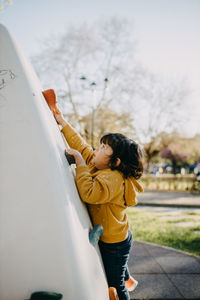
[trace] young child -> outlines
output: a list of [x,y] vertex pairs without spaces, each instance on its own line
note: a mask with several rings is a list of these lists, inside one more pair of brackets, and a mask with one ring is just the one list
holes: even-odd
[[54,114],[57,123],[62,126],[62,132],[71,148],[66,151],[74,156],[76,165],[76,175],[75,179],[80,196],[83,201],[89,204],[89,208],[93,223],[93,225],[102,224],[104,231],[99,243],[101,253],[107,278],[108,285],[116,288],[120,300],[126,300],[130,299],[127,288],[132,290],[136,287],[137,283],[129,274],[127,263],[132,243],[132,235],[129,229],[129,225],[126,210],[127,206],[131,206],[136,205],[136,192],[143,192],[142,187],[138,181],[143,172],[143,153],[139,145],[132,140],[119,133],[108,134],[103,136],[100,141],[100,146],[94,151],[70,125],[64,118],[60,111],[56,111]]

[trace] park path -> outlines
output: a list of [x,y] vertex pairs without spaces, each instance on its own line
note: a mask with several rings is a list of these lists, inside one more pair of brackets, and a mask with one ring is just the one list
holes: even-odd
[[139,283],[135,291],[130,292],[131,300],[146,299],[157,299],[161,300],[166,299],[200,299],[200,258],[195,257],[167,247],[158,246],[153,244],[140,242],[134,242],[132,250],[130,254],[129,263],[129,268],[132,275]]
[[138,205],[165,206],[170,206],[189,207],[200,208],[200,194],[183,193],[179,192],[170,192],[166,191],[162,192],[158,191],[145,191],[145,192],[139,195],[138,198]]

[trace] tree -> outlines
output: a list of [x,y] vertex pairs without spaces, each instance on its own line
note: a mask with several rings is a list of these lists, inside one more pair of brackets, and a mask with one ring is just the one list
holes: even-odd
[[158,75],[152,74],[148,72],[141,79],[140,88],[138,94],[138,105],[135,112],[135,122],[137,122],[139,126],[137,126],[137,133],[141,138],[144,143],[152,142],[157,136],[163,132],[170,132],[179,131],[181,127],[187,119],[188,117],[186,113],[185,106],[186,101],[189,94],[189,89],[186,82],[183,80],[173,82],[169,80],[166,80]]
[[165,132],[162,132],[149,142],[144,144],[144,147],[146,155],[146,170],[148,173],[150,163],[153,159],[159,161],[159,157],[166,159],[171,161],[174,166],[174,172],[177,166],[177,165],[190,164],[200,161],[200,136],[198,135],[192,138],[187,138],[182,136],[176,132],[169,133]]
[[[133,139],[135,139],[136,138],[131,117],[127,112],[121,112],[119,113],[112,110],[105,104],[105,105],[100,107],[96,112],[96,117],[95,115],[96,120],[95,127],[95,134],[93,144],[92,141],[92,137],[91,132],[92,128],[92,113],[90,113],[82,117],[80,121],[80,131],[82,135],[89,143],[95,147],[98,146],[100,139],[104,134],[114,132],[121,133],[128,136]],[[67,118],[70,120],[73,115],[67,115]]]
[[[144,143],[149,143],[154,140],[156,136],[164,130],[173,131],[185,118],[183,118],[184,107],[183,103],[188,91],[186,85],[182,83],[173,83],[169,81],[161,80],[159,77],[147,72],[135,58],[135,39],[131,36],[130,26],[128,22],[124,20],[113,18],[113,19],[90,26],[72,27],[67,30],[65,34],[59,37],[52,36],[51,38],[45,41],[43,52],[32,60],[43,83],[44,88],[54,87],[58,95],[60,105],[65,114],[73,116],[72,122],[78,122],[80,131],[82,119],[93,112],[95,114],[94,125],[95,130],[97,130],[96,124],[100,122],[97,118],[99,108],[104,107],[118,114],[126,111],[133,123],[130,125],[135,128],[138,139]],[[94,98],[92,84],[95,83],[95,89],[96,97]],[[95,131],[94,135],[99,135]],[[107,78],[107,84],[104,83]]]
[[176,174],[177,166],[187,165],[191,164],[200,160],[200,149],[198,145],[199,141],[199,139],[193,138],[185,138],[176,133],[171,134],[171,135],[167,134],[167,135],[163,137],[163,149],[160,153],[160,157],[171,161],[173,170],[173,173]]
[[[114,18],[95,27],[89,27],[85,25],[81,27],[71,28],[61,37],[52,37],[45,41],[43,53],[31,59],[43,84],[44,88],[54,87],[56,89],[60,106],[66,115],[68,115],[73,125],[79,125],[78,129],[81,131],[85,130],[89,132],[92,130],[84,126],[90,122],[86,122],[83,126],[83,120],[86,120],[86,116],[90,116],[91,111],[95,114],[94,129],[98,131],[97,123],[101,128],[105,127],[101,123],[105,122],[105,117],[100,121],[99,117],[105,115],[117,115],[121,120],[126,114],[126,119],[132,120],[130,113],[127,109],[125,114],[121,99],[123,91],[127,90],[129,73],[127,66],[131,56],[133,60],[134,43],[130,37],[126,21]],[[107,110],[102,115],[102,107]],[[132,122],[128,127],[133,128]],[[98,136],[98,132],[93,135]],[[113,102],[115,107],[113,110]]]
[[0,0],[0,12],[3,11],[4,7],[7,5],[12,5],[13,3],[13,1],[11,0]]
[[173,174],[176,174],[177,170],[177,168],[178,164],[182,164],[186,162],[186,161],[189,156],[189,154],[182,151],[180,151],[179,147],[176,145],[174,145],[173,149],[167,148],[163,149],[160,154],[161,158],[169,159],[170,160],[172,164]]
[[144,143],[145,156],[146,164],[146,172],[149,173],[150,162],[151,162],[153,158],[157,156],[162,149],[162,145],[161,140],[162,140],[162,136],[160,133],[159,135],[152,139],[147,143]]

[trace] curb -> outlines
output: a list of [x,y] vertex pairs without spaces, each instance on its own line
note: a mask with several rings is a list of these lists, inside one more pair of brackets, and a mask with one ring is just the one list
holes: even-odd
[[179,204],[181,205],[177,204],[168,204],[164,203],[166,204],[156,203],[142,202],[141,204],[141,202],[136,205],[138,206],[151,206],[166,207],[182,208],[200,208],[200,205],[195,205]]
[[[145,244],[148,246],[148,245],[164,249],[179,253],[183,255],[191,256],[195,258],[200,259],[200,256],[199,256],[186,252],[170,247],[166,246],[153,243],[144,241],[134,240],[137,242]],[[134,241],[133,243],[133,248],[134,246]]]

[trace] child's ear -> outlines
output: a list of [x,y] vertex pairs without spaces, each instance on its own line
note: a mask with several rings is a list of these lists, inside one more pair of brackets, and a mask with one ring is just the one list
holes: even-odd
[[119,166],[121,162],[120,158],[118,158],[117,157],[115,166],[118,167]]

